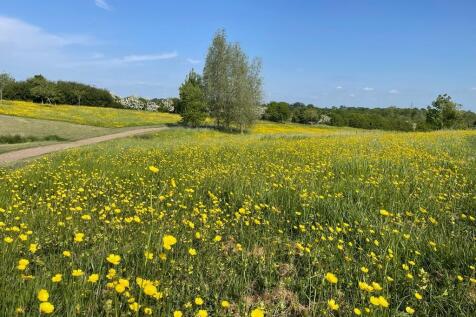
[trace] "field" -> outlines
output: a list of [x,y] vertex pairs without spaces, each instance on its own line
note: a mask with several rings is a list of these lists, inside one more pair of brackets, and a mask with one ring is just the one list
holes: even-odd
[[107,127],[111,128],[141,126],[165,124],[168,123],[175,123],[180,120],[180,116],[174,114],[117,109],[81,106],[57,105],[42,105],[29,102],[19,101],[4,101],[0,106],[0,114],[38,119],[63,121],[77,124],[101,127]]
[[[61,139],[68,140],[74,140],[108,134],[118,130],[115,129],[80,125],[56,121],[42,120],[0,115],[0,137],[18,135],[24,137],[46,138],[49,136],[55,136]],[[36,141],[31,142],[8,144],[2,144],[0,141],[0,153],[23,148],[53,143],[56,141]]]
[[131,138],[63,152],[43,158],[17,169],[0,169],[0,311],[6,316],[38,316],[40,304],[44,313],[52,312],[56,316],[253,316],[429,316],[471,316],[476,306],[476,193],[476,131],[450,131],[423,133],[362,132],[358,130],[259,124],[250,135],[234,135],[206,130],[173,129],[150,136]]

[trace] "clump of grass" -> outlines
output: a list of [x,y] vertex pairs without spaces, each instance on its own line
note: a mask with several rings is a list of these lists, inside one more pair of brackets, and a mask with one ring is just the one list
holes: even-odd
[[0,136],[0,144],[15,144],[32,142],[45,141],[66,141],[67,139],[61,137],[56,135],[50,135],[41,137],[31,136],[24,136],[17,134],[13,135],[8,135]]

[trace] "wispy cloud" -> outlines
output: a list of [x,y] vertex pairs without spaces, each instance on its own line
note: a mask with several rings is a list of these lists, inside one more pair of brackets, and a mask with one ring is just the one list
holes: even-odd
[[46,73],[50,72],[54,69],[58,69],[62,64],[71,63],[75,58],[80,50],[71,50],[71,46],[93,46],[98,42],[90,36],[79,34],[59,34],[50,32],[40,27],[28,23],[19,19],[10,17],[0,16],[0,61],[7,61],[6,65],[8,72],[28,74],[41,72]]
[[343,89],[343,87],[339,85],[339,86],[336,87],[336,89],[341,90],[339,89]]
[[392,89],[387,92],[390,94],[399,94],[400,92],[396,89]]
[[153,61],[176,58],[179,55],[175,52],[169,52],[171,53],[166,53],[147,55],[131,55],[125,56],[117,60],[120,61],[118,62],[125,63],[142,62],[149,61]]
[[187,62],[191,63],[189,64],[193,64],[196,65],[194,64],[199,64],[203,61],[190,58],[187,58]]
[[95,4],[96,6],[105,10],[109,10],[108,11],[112,10],[112,7],[108,4],[106,0],[95,0]]
[[165,53],[155,54],[135,55],[127,55],[122,57],[106,58],[103,57],[99,58],[95,58],[84,60],[78,62],[74,62],[63,65],[63,66],[68,67],[91,66],[112,66],[110,67],[119,66],[124,66],[134,64],[164,60],[174,59],[178,56],[177,52],[167,52]]
[[90,44],[94,42],[91,37],[83,35],[65,35],[53,34],[46,31],[39,27],[29,24],[18,19],[8,17],[0,16],[0,50],[21,51],[42,50],[49,50],[61,48],[70,45],[81,45]]
[[363,90],[366,91],[374,91],[374,88],[370,87],[364,87]]
[[471,90],[476,91],[476,87],[472,87]]

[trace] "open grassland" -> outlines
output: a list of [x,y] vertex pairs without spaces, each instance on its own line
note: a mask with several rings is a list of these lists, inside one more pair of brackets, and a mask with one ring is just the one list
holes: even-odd
[[476,168],[476,133],[459,131],[426,133],[372,133],[270,138],[262,135],[228,135],[210,131],[176,129],[149,136],[132,138],[65,152],[42,159],[20,168],[0,170],[0,311],[5,316],[14,316],[16,311],[29,316],[38,316],[40,307],[58,316],[113,316],[132,315],[185,316],[252,316],[336,316],[408,316],[472,316],[476,302],[475,194]]
[[125,127],[155,125],[178,122],[181,119],[179,115],[163,113],[107,108],[81,106],[59,105],[42,105],[29,102],[19,101],[4,101],[0,106],[0,114],[39,119],[62,121],[78,124],[102,127]]
[[261,134],[274,135],[275,137],[295,135],[309,135],[342,134],[355,134],[357,133],[362,134],[367,130],[356,129],[352,128],[339,128],[330,126],[320,125],[307,125],[292,123],[276,123],[265,121],[260,121],[251,129],[251,133],[256,134]]
[[115,129],[80,125],[57,121],[41,120],[26,118],[0,115],[0,137],[17,136],[24,138],[33,137],[39,139],[39,141],[20,143],[8,144],[0,142],[0,153],[30,147],[49,144],[57,142],[57,140],[43,141],[41,139],[55,136],[59,139],[70,140],[74,140],[108,134],[116,131]]

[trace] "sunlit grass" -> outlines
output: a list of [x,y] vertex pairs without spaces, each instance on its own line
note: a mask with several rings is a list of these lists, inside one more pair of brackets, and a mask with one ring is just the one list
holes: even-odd
[[180,116],[175,114],[141,111],[109,108],[63,105],[44,105],[21,101],[4,101],[0,106],[0,114],[24,117],[42,119],[64,121],[78,124],[102,127],[123,127],[136,126],[157,125],[169,123],[175,123],[180,120]]

